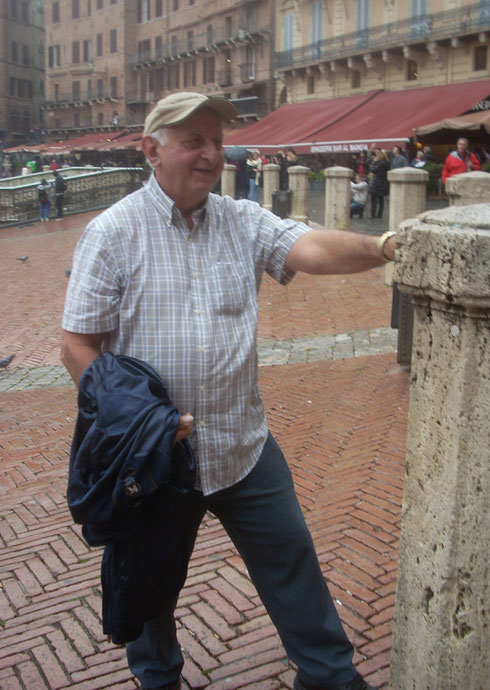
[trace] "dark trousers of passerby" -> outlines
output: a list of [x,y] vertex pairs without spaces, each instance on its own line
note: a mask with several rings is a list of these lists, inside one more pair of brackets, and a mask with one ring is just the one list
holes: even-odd
[[64,194],[56,194],[56,207],[57,213],[56,218],[59,219],[63,218],[63,206]]
[[[311,536],[296,496],[290,471],[280,448],[270,434],[260,459],[249,475],[235,485],[207,496],[198,491],[190,509],[187,528],[190,552],[203,515],[208,510],[220,520],[244,561],[253,582],[280,636],[288,656],[299,668],[303,682],[322,686],[341,685],[352,680],[357,675],[352,663],[353,649],[346,636],[321,571]],[[184,660],[177,638],[173,614],[176,600],[171,600],[165,610],[145,624],[143,632],[137,640],[126,645],[129,666],[144,687],[158,687],[179,679]],[[178,561],[174,567],[182,567]]]
[[384,195],[375,195],[371,194],[371,217],[380,219],[383,215],[384,203]]
[[50,201],[49,199],[45,201],[40,201],[40,219],[43,220],[47,220],[49,219],[50,209]]

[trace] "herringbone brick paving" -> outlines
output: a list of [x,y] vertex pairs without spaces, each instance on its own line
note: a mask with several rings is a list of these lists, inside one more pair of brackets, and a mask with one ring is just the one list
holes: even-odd
[[[408,377],[391,354],[355,359],[261,368],[260,381],[271,429],[281,443],[292,470],[296,487],[339,613],[356,648],[355,660],[360,671],[377,686],[387,688],[393,612],[408,395]],[[66,508],[65,490],[70,442],[76,411],[76,395],[72,386],[0,394],[0,689],[74,688],[91,690],[138,687],[126,666],[124,650],[109,643],[102,634],[100,622],[100,549],[89,550]],[[189,688],[291,688],[295,673],[247,575],[244,565],[218,522],[208,515],[201,529],[177,612],[180,640],[185,652],[184,682]],[[49,232],[35,228],[16,229],[22,237],[0,235],[2,282],[2,328],[0,356],[17,351],[16,365],[29,366],[57,363],[59,320],[71,252],[81,228],[80,220],[68,219]],[[356,328],[374,328],[388,324],[390,295],[381,283],[381,270],[355,276],[316,278],[299,276],[284,290],[266,279],[260,297],[260,336],[286,339],[312,333],[343,333]],[[30,256],[25,265],[14,260],[23,253]]]

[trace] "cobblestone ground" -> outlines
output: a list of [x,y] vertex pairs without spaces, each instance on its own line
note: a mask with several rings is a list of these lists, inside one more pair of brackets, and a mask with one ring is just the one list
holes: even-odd
[[[381,268],[355,276],[313,277],[300,275],[285,289],[265,279],[260,298],[259,349],[261,387],[272,432],[280,441],[293,473],[298,495],[313,535],[323,569],[341,617],[356,648],[355,660],[361,673],[379,688],[387,688],[394,598],[408,400],[408,373],[395,363],[396,334],[389,328],[391,293],[383,284]],[[66,509],[65,494],[69,449],[76,412],[76,391],[58,363],[60,317],[73,248],[90,214],[65,218],[63,222],[0,230],[1,319],[0,356],[17,355],[7,370],[0,371],[0,689],[137,688],[126,664],[124,650],[109,643],[102,634],[100,622],[99,549],[89,550]],[[179,638],[185,653],[184,688],[291,688],[295,672],[235,550],[218,522],[209,515],[203,523],[177,611]]]

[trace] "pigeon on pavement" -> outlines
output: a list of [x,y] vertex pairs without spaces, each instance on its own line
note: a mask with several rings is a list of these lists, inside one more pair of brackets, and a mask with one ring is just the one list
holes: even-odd
[[24,262],[27,261],[28,257],[28,256],[23,255],[25,256],[17,257],[17,260],[22,261],[20,262]]
[[15,354],[13,354],[8,357],[7,357],[0,359],[0,368],[2,368],[6,369],[9,365],[12,360],[15,356]]
[[65,272],[66,277],[69,278],[71,274],[71,269],[66,269]]

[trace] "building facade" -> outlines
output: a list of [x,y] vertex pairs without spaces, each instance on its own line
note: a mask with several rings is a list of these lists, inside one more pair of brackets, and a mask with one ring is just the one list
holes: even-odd
[[223,95],[233,99],[243,119],[255,119],[270,111],[274,97],[273,60],[274,47],[273,38],[274,0],[114,0],[45,0],[46,53],[46,128],[54,133],[84,132],[96,128],[142,125],[146,115],[159,99],[175,91],[192,90],[211,95]]
[[44,5],[43,0],[0,0],[0,138],[4,145],[40,138],[43,126],[44,74]]
[[490,0],[471,1],[465,0],[313,0],[277,0],[275,26],[276,105],[323,98],[333,98],[381,89],[394,91],[416,87],[458,83],[490,77]]

